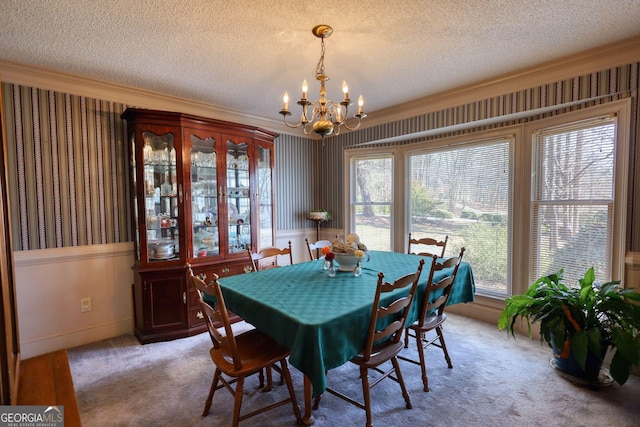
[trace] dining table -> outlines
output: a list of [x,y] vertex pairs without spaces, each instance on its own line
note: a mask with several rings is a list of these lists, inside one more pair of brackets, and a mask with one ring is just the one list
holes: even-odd
[[[370,250],[368,254],[368,261],[360,263],[362,274],[357,278],[352,271],[338,271],[332,278],[323,267],[323,260],[308,261],[266,270],[225,277],[219,280],[227,308],[258,329],[274,338],[278,343],[291,349],[289,363],[304,374],[304,424],[312,425],[311,400],[324,392],[327,386],[326,372],[347,362],[362,350],[370,318],[379,273],[383,272],[385,281],[392,282],[402,276],[416,271],[422,258],[425,262],[407,321],[407,326],[417,320],[420,304],[425,292],[432,258],[409,254]],[[465,262],[461,262],[447,305],[474,301],[475,286],[471,266]],[[452,272],[446,269],[434,273],[434,281]]]

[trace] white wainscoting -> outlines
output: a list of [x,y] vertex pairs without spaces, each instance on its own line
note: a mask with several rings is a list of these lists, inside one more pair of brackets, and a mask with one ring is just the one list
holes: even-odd
[[344,234],[343,230],[328,228],[321,228],[319,239],[316,238],[316,228],[311,229],[301,229],[283,230],[277,232],[276,243],[276,247],[284,248],[288,245],[288,241],[291,241],[292,245],[293,261],[296,263],[304,262],[309,260],[308,250],[304,239],[308,238],[309,242],[314,243],[318,240],[328,240],[333,241],[337,234]]
[[[69,348],[133,332],[133,310],[131,288],[133,281],[133,242],[123,243],[13,252],[16,275],[16,293],[22,359],[65,348]],[[315,241],[315,229],[283,230],[278,233],[277,245],[284,248],[291,239],[295,263],[309,260],[304,238]],[[80,299],[92,298],[92,311],[80,312]],[[323,230],[329,235],[334,235],[340,230]]]
[[[133,311],[131,287],[133,280],[133,242],[14,252],[18,321],[20,333],[21,357],[25,359],[56,350],[73,347],[133,332]],[[81,312],[81,298],[92,298],[92,311]]]

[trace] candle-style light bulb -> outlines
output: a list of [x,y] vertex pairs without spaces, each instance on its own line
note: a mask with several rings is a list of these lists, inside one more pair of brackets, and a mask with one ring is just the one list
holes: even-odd
[[285,93],[283,97],[283,110],[285,111],[289,110],[288,109],[289,96],[287,91],[285,91]]
[[342,86],[342,90],[344,94],[344,98],[345,100],[349,99],[348,90],[348,86],[346,82],[347,81],[343,81]]
[[360,95],[358,99],[358,114],[362,114],[362,107],[364,103],[362,94]]
[[308,85],[306,79],[305,79],[302,84],[302,99],[306,101],[308,89]]

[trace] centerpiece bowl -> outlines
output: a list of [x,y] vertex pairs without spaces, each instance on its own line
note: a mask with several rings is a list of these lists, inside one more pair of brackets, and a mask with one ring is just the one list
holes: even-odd
[[339,271],[352,271],[358,261],[358,259],[354,254],[350,253],[339,253],[335,252],[335,260],[339,266]]

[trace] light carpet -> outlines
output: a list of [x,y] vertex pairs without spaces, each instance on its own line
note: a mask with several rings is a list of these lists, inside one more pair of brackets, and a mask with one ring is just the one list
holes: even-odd
[[[495,326],[450,314],[445,326],[445,337],[454,368],[448,369],[441,350],[431,345],[427,350],[430,393],[423,392],[419,366],[400,361],[414,409],[406,409],[398,384],[386,379],[372,390],[374,426],[492,426],[640,426],[640,377],[632,376],[624,386],[614,384],[594,390],[573,383],[558,375],[549,364],[550,349],[538,341],[521,336],[514,340]],[[201,415],[214,370],[208,352],[211,342],[207,333],[167,342],[142,345],[130,334],[70,349],[68,353],[82,422],[85,427],[110,426],[230,426],[233,397],[223,389],[216,392],[211,412],[206,418]],[[326,392],[314,414],[316,426],[349,426],[366,424],[364,411]],[[362,394],[357,366],[349,363],[328,372],[329,385],[359,398]],[[286,395],[286,386],[278,385],[269,393],[258,392],[258,377],[246,380],[243,412]],[[241,426],[294,426],[296,421],[288,404],[240,423]],[[303,405],[303,376],[292,366],[294,385],[301,409]],[[418,357],[413,343],[404,353]]]

